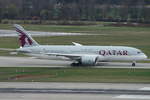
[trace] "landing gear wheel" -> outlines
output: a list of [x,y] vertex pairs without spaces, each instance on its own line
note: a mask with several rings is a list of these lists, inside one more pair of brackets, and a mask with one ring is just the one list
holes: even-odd
[[78,63],[72,63],[71,66],[80,66],[82,64]]
[[134,61],[132,64],[132,66],[135,66],[136,65]]

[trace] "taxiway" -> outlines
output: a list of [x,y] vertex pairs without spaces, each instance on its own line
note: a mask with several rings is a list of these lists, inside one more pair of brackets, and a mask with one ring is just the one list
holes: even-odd
[[61,82],[59,83],[54,82],[50,83],[32,82],[18,82],[20,83],[14,82],[0,82],[0,100],[44,100],[50,100],[48,99],[57,100],[100,100],[125,100],[123,99],[132,100],[149,100],[150,98],[150,84],[135,84],[111,83],[65,83]]
[[[77,35],[89,35],[87,34],[76,33],[72,33],[58,32],[50,32],[36,31],[28,31],[26,32],[30,32],[32,36],[63,36],[72,35],[70,36],[74,35],[72,36]],[[14,30],[4,30],[0,29],[0,37],[17,37],[16,31]]]
[[[8,57],[0,56],[0,67],[72,67],[69,65],[73,62],[69,61],[62,61],[56,60],[42,59],[38,59],[31,57]],[[150,69],[150,63],[137,63],[135,67],[132,67],[131,64],[132,63],[127,62],[129,63],[125,62],[104,62],[106,63],[102,62],[104,63],[100,63],[96,66],[93,67],[97,68],[137,68]]]

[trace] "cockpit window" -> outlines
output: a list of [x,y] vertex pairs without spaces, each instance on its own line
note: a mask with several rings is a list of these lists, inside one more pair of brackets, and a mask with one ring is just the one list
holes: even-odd
[[141,54],[143,52],[138,51],[137,54]]

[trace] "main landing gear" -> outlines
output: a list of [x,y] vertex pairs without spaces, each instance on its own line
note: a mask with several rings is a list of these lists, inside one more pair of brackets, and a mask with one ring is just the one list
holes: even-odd
[[82,64],[79,62],[74,62],[70,65],[73,66],[80,66]]

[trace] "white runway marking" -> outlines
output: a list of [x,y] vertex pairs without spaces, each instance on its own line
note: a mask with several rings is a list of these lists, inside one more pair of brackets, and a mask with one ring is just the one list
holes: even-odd
[[150,90],[150,87],[145,87],[140,89],[138,90]]
[[124,99],[149,99],[150,100],[150,96],[146,95],[118,95],[120,96],[116,96],[115,98]]
[[[116,96],[115,98],[122,99],[146,99],[150,100],[150,96],[148,95],[118,95],[120,96]],[[139,90],[148,91],[150,91],[150,87],[142,87],[144,88],[140,88]]]

